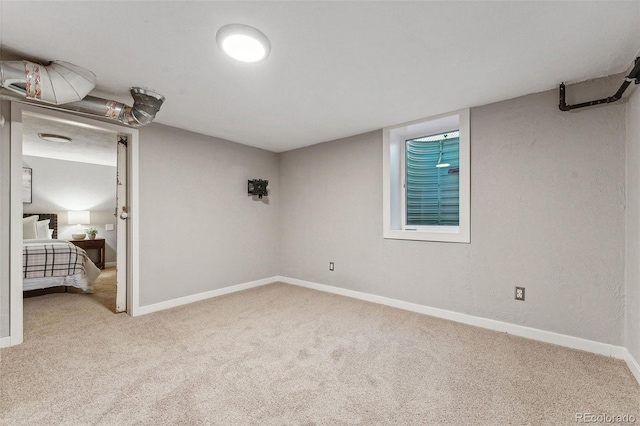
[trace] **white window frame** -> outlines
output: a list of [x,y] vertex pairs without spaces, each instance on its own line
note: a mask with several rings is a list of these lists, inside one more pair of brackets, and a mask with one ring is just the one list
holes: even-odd
[[[470,243],[470,118],[469,108],[424,119],[389,127],[383,129],[383,238],[388,239],[419,240],[424,241]],[[406,226],[404,191],[404,169],[405,141],[411,139],[450,131],[458,128],[460,132],[459,145],[459,158],[460,162],[459,179],[460,208],[459,215],[460,221],[458,226]]]

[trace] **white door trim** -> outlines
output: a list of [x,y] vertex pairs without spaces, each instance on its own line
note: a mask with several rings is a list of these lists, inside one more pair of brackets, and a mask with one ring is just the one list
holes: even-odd
[[[116,189],[116,198],[115,215],[117,247],[116,260],[116,313],[122,312],[127,310],[126,302],[128,295],[126,284],[128,272],[128,237],[128,225],[129,219],[120,217],[128,206],[127,192],[128,194],[128,183],[127,174],[128,164],[127,159],[128,155],[130,135],[119,134],[115,136],[117,140],[116,146],[117,154]],[[121,137],[126,141],[121,143]]]
[[10,315],[10,346],[16,345],[23,342],[23,304],[22,281],[22,251],[23,229],[20,225],[22,221],[22,185],[21,180],[22,158],[22,111],[12,102],[11,109],[12,113],[10,133],[10,155],[11,159],[10,170],[11,175],[10,190],[10,239],[9,243],[10,293],[9,307]]
[[93,119],[87,117],[31,105],[11,102],[11,171],[10,197],[11,203],[10,228],[10,318],[10,345],[16,345],[23,342],[23,306],[22,283],[22,227],[17,224],[22,224],[22,195],[21,180],[22,158],[22,116],[23,112],[63,121],[72,121],[87,126],[118,133],[123,133],[131,135],[130,144],[131,148],[128,160],[130,218],[131,220],[128,233],[127,292],[127,312],[134,317],[139,310],[139,236],[138,232],[139,224],[138,215],[139,197],[138,184],[139,134],[138,130],[121,125],[107,123]]
[[139,316],[139,285],[140,279],[139,256],[139,191],[139,135],[138,130],[132,129],[131,134],[130,148],[128,151],[127,161],[128,167],[127,174],[128,186],[128,198],[129,202],[128,211],[129,215],[128,234],[127,242],[128,246],[127,279],[127,313],[132,316]]

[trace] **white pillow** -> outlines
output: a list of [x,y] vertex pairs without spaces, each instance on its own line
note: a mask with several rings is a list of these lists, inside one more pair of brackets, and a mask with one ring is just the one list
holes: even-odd
[[37,238],[40,239],[51,239],[51,236],[49,232],[49,227],[50,219],[46,219],[48,220],[37,221],[36,225],[37,233]]
[[23,239],[34,239],[38,238],[37,233],[36,223],[40,216],[34,215],[24,218],[23,219]]

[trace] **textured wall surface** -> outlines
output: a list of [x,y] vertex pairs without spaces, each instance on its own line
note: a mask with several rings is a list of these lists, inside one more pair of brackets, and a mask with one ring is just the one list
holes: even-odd
[[[624,308],[623,297],[624,256],[624,206],[625,104],[617,104],[570,113],[558,111],[556,90],[471,109],[471,154],[472,162],[471,245],[382,239],[382,132],[371,133],[280,154],[280,275],[321,283],[613,344],[622,345]],[[615,77],[568,87],[571,103],[614,92],[621,80]],[[513,300],[514,285],[527,287],[525,303]],[[328,272],[328,261],[335,261],[335,272]]]
[[640,171],[640,90],[636,89],[631,97],[627,106],[627,127],[626,131],[627,141],[627,185],[626,189],[627,199],[626,220],[627,228],[626,233],[627,237],[626,246],[626,288],[625,299],[626,307],[625,330],[625,345],[637,361],[640,362]]
[[[638,122],[640,95],[634,95],[629,106],[623,103],[566,113],[558,111],[556,90],[472,109],[472,244],[454,244],[382,239],[382,144],[380,131],[276,155],[272,153],[157,124],[140,130],[140,204],[141,306],[178,298],[278,274],[618,345],[624,341],[638,360],[640,356],[639,312],[640,270],[637,261],[640,241],[638,175],[640,149]],[[569,102],[575,103],[612,93],[621,80],[616,77],[568,87]],[[246,179],[269,178],[271,195],[262,202],[246,196]],[[625,202],[625,138],[628,142],[627,279],[626,289],[628,309],[624,310]],[[0,337],[8,335],[7,283],[0,282]],[[513,285],[527,287],[527,302],[513,301]],[[8,125],[0,135],[1,147],[8,145]],[[1,162],[2,190],[9,188]],[[336,272],[328,272],[328,261],[336,262]],[[5,221],[0,200],[0,232]]]
[[[140,289],[140,307],[156,303],[277,275],[278,267],[277,234],[278,216],[278,186],[277,157],[274,153],[157,124],[140,129]],[[247,195],[247,180],[253,178],[268,179],[270,195],[258,201]]]
[[[98,229],[98,238],[105,238],[105,248],[106,262],[115,262],[117,248],[116,231],[105,231],[105,223],[116,224],[114,213],[116,205],[116,168],[107,166],[29,156],[23,156],[23,166],[32,168],[32,204],[23,204],[24,213],[57,213],[59,224],[58,239],[71,239],[73,233],[83,233],[89,226]],[[80,227],[76,224],[68,224],[67,215],[68,210],[89,210],[91,214],[91,224],[84,224]],[[91,250],[90,256],[94,258],[98,254]]]

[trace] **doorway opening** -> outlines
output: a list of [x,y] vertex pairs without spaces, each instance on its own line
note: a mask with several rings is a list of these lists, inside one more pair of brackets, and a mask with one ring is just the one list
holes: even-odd
[[[138,130],[60,111],[12,102],[11,115],[11,169],[10,308],[10,345],[20,344],[23,339],[23,247],[22,230],[17,224],[21,223],[23,214],[58,213],[58,238],[70,240],[75,246],[87,248],[87,255],[116,281],[112,311],[135,315],[137,308],[137,217],[131,214],[137,206],[137,172]],[[54,142],[41,143],[36,133],[63,133],[72,139],[78,138],[77,144],[66,143],[56,146]],[[22,173],[24,168],[31,168],[31,203],[23,203]],[[87,213],[92,217],[79,225],[69,221],[69,216],[78,212]],[[108,177],[109,173],[113,174],[111,190],[107,194],[97,189]],[[98,231],[95,241],[79,237],[93,228]],[[61,181],[58,188],[55,181],[56,170]],[[95,185],[97,191],[91,191],[91,185]]]

